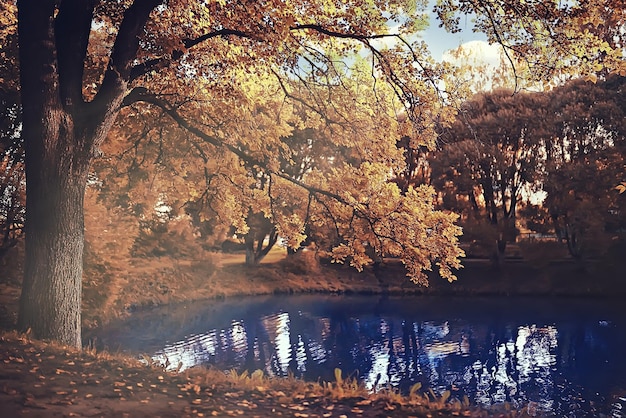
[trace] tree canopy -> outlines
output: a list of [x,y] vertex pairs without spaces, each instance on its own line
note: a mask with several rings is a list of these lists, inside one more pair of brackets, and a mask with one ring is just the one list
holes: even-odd
[[[362,209],[364,194],[387,188],[384,168],[396,158],[384,157],[390,140],[408,128],[413,133],[428,125],[428,113],[438,113],[440,95],[436,87],[441,74],[419,42],[405,44],[401,35],[413,32],[421,23],[412,2],[361,3],[255,2],[238,3],[140,0],[107,2],[18,2],[19,59],[21,86],[27,181],[27,263],[20,307],[20,326],[37,334],[80,346],[80,301],[83,237],[82,200],[92,159],[102,153],[108,135],[121,112],[126,125],[142,119],[159,158],[159,147],[177,147],[166,140],[184,138],[189,155],[199,159],[204,168],[189,175],[201,175],[220,206],[216,210],[230,219],[238,229],[245,232],[248,210],[273,217],[281,232],[294,246],[303,239],[301,217],[293,211],[281,211],[273,196],[295,196],[286,187],[298,186],[302,193],[313,195],[339,220],[363,225],[353,230],[385,234],[369,209]],[[293,131],[293,103],[304,105],[312,123],[330,131],[333,142],[354,148],[362,161],[333,168],[338,178],[358,177],[362,184],[365,172],[381,174],[358,189],[348,190],[312,173],[309,179],[298,179],[281,170],[280,160],[286,145],[280,141]],[[458,267],[456,236],[460,231],[452,225],[453,215],[440,216],[434,226],[449,231],[427,246],[409,236],[404,238],[412,274],[418,280],[422,270],[437,262],[444,277],[452,278],[450,267]],[[363,236],[353,235],[339,246],[338,261],[349,257],[356,267],[363,265]],[[370,80],[364,87],[353,82],[358,70],[347,67],[345,59],[356,60],[362,52],[367,54]],[[359,119],[376,115],[379,123],[367,125],[370,132],[357,130]],[[397,251],[392,238],[378,241],[380,252]],[[435,215],[426,190],[420,193],[422,208]],[[152,130],[154,120],[165,115],[174,123]],[[268,188],[256,187],[255,172],[268,176]],[[394,38],[398,47],[386,48],[376,42],[384,38]],[[387,210],[411,213],[411,204],[402,205],[398,204]],[[415,125],[397,123],[399,113],[406,113]],[[431,143],[435,139],[427,130],[420,140]],[[362,138],[367,147],[353,146],[353,138]],[[185,159],[179,159],[179,173],[185,172]],[[391,21],[397,21],[397,33],[390,31]],[[369,104],[360,96],[368,89]]]
[[536,0],[510,1],[438,0],[435,9],[444,26],[451,31],[459,31],[462,16],[475,15],[475,30],[485,33],[490,43],[497,43],[503,47],[506,58],[513,67],[516,86],[524,85],[531,81],[553,86],[572,75],[596,81],[599,75],[612,72],[626,76],[626,63],[623,52],[625,47],[623,27],[626,21],[626,10],[622,0],[592,0],[565,2]]
[[[554,233],[556,237],[566,243],[570,254],[577,259],[589,256],[600,256],[619,236],[623,227],[623,200],[614,190],[623,175],[623,162],[625,157],[623,87],[626,77],[613,74],[594,83],[580,79],[570,81],[549,91],[515,93],[501,89],[480,93],[462,105],[456,120],[441,136],[437,149],[415,155],[406,167],[422,167],[410,181],[432,184],[440,194],[440,205],[461,215],[466,240],[477,239],[484,242],[498,242],[502,254],[506,243],[515,240],[517,226],[530,225],[537,231]],[[519,208],[532,215],[525,219]]]

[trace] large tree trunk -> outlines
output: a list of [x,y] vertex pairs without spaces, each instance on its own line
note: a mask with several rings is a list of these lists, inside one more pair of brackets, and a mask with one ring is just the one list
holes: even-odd
[[27,167],[28,193],[27,204],[26,251],[26,265],[19,310],[19,327],[23,330],[31,329],[34,336],[38,338],[51,339],[76,347],[81,348],[81,302],[84,235],[83,212],[83,200],[86,182],[86,169],[81,173],[59,173],[49,176],[43,174],[52,171],[44,167],[36,167],[31,158]]
[[163,0],[147,0],[132,3],[126,10],[98,93],[88,104],[83,97],[83,74],[96,0],[18,0],[18,26],[20,73],[27,186],[26,265],[20,304],[18,324],[22,330],[30,329],[36,338],[47,338],[81,348],[81,302],[84,235],[83,203],[89,166],[94,154],[106,136],[118,113],[128,89],[141,35],[150,13]]
[[[84,235],[83,224],[83,202],[94,132],[86,128],[88,117],[82,112],[81,71],[66,71],[64,76],[60,75],[53,16],[57,13],[54,1],[29,3],[25,1],[18,4],[18,28],[20,47],[20,80],[23,110],[23,126],[22,135],[24,139],[27,189],[26,210],[26,263],[19,309],[18,325],[21,330],[31,330],[34,337],[50,339],[76,347],[81,347],[81,290]],[[83,25],[88,32],[90,21],[89,17]],[[78,50],[78,58],[72,56],[77,61],[82,59]],[[85,45],[85,37],[77,40]],[[56,37],[63,37],[57,30]]]

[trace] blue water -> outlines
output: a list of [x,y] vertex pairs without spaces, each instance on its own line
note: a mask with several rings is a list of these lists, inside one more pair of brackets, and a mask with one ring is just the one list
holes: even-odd
[[626,317],[620,301],[593,299],[414,297],[302,295],[241,298],[173,306],[137,313],[128,321],[111,325],[87,335],[96,345],[132,353],[143,353],[175,370],[202,364],[221,368],[253,371],[259,369],[272,376],[294,375],[312,380],[334,381],[334,368],[340,368],[345,376],[357,377],[371,391],[391,386],[405,392],[416,382],[421,382],[423,390],[431,388],[438,395],[449,389],[453,398],[462,399],[465,395],[476,405],[488,407],[506,402],[531,414],[565,416],[622,416],[622,407],[626,408]]

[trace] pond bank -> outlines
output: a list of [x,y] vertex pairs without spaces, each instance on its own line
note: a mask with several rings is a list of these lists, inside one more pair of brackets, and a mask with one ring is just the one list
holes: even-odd
[[155,366],[147,366],[132,359],[87,351],[79,352],[73,349],[30,339],[23,335],[5,332],[0,334],[0,361],[4,365],[0,374],[0,407],[5,417],[89,417],[195,417],[218,416],[273,417],[277,416],[300,417],[379,417],[383,416],[408,417],[487,416],[485,412],[460,403],[450,404],[420,396],[402,397],[392,392],[368,395],[351,381],[335,382],[326,385],[294,379],[270,379],[259,374],[236,374],[198,368],[181,373],[166,372]]
[[496,267],[487,259],[463,259],[463,269],[456,272],[458,279],[451,283],[430,271],[428,287],[417,285],[410,281],[401,262],[393,259],[385,260],[382,265],[359,272],[348,266],[333,264],[329,262],[313,263],[305,257],[252,267],[233,265],[225,267],[210,279],[209,286],[214,285],[215,297],[246,296],[259,294],[302,293],[320,292],[325,293],[415,295],[509,296],[614,297],[626,295],[626,280],[622,279],[622,268],[595,263],[578,264],[571,260],[562,260],[535,267],[519,259],[510,259]]
[[[315,383],[278,379],[255,382],[245,376],[228,376],[222,372],[195,371],[183,374],[166,373],[159,368],[145,366],[131,359],[86,351],[79,352],[5,331],[0,337],[0,359],[3,363],[3,371],[0,375],[0,406],[11,416],[170,416],[298,416],[302,417],[379,416],[525,416],[525,411],[496,412],[456,407],[449,409],[433,399],[410,400],[393,394],[372,398],[342,390],[321,386]],[[437,277],[432,277],[428,288],[418,287],[405,277],[402,264],[390,259],[378,270],[368,269],[361,273],[345,266],[316,262],[307,254],[303,258],[265,264],[252,269],[238,264],[223,265],[220,269],[211,261],[189,262],[169,259],[141,260],[126,264],[88,260],[85,277],[84,316],[86,326],[96,326],[145,307],[190,300],[260,294],[309,292],[417,294],[593,296],[597,297],[622,296],[626,293],[618,270],[601,265],[583,271],[571,262],[554,263],[538,269],[511,259],[496,271],[487,260],[466,260],[458,281],[451,284]],[[20,274],[13,271],[11,275],[0,275],[0,323],[4,329],[10,329],[15,323]]]
[[[130,315],[136,310],[168,304],[208,299],[220,299],[238,296],[309,293],[420,295],[596,297],[626,297],[626,280],[622,279],[626,267],[597,262],[582,265],[569,260],[546,262],[537,267],[518,259],[507,259],[498,269],[487,259],[463,259],[463,269],[456,272],[459,280],[450,283],[431,272],[428,287],[416,285],[406,277],[404,266],[397,260],[387,259],[377,268],[366,268],[362,273],[348,266],[317,259],[314,252],[304,252],[294,257],[280,256],[254,267],[242,265],[243,256],[208,254],[201,260],[182,260],[171,257],[145,258],[115,258],[86,254],[83,290],[83,325],[87,328],[96,327]],[[9,265],[0,266],[0,326],[7,329],[15,322],[21,277],[23,249],[18,247],[8,259]]]
[[[508,260],[497,268],[487,259],[466,259],[463,263],[465,267],[457,272],[458,280],[451,283],[431,272],[428,287],[413,284],[406,276],[405,267],[397,260],[387,260],[376,269],[368,268],[361,272],[347,266],[312,260],[312,254],[251,267],[240,264],[225,265],[206,276],[193,266],[179,267],[176,273],[165,270],[140,287],[135,283],[133,290],[118,290],[119,301],[111,306],[118,311],[95,320],[101,323],[118,315],[124,316],[137,309],[171,303],[185,302],[191,300],[274,294],[319,293],[358,294],[427,295],[496,296],[604,297],[623,297],[626,293],[626,281],[617,269],[600,264],[587,264],[585,268],[569,260],[548,263],[540,268],[534,267],[520,260]],[[105,313],[105,309],[96,311]]]

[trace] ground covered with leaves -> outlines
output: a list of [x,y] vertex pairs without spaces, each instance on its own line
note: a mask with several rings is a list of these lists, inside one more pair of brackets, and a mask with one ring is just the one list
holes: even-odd
[[198,368],[179,373],[166,372],[158,367],[145,365],[136,360],[85,350],[80,352],[50,343],[35,341],[14,332],[5,332],[0,338],[0,408],[4,417],[52,417],[56,416],[97,417],[167,417],[222,416],[263,417],[285,416],[296,417],[411,417],[484,416],[486,411],[473,410],[459,402],[451,402],[422,395],[400,396],[393,392],[368,395],[356,382],[339,380],[331,383],[302,381],[295,379],[270,379],[258,372],[247,375]]

